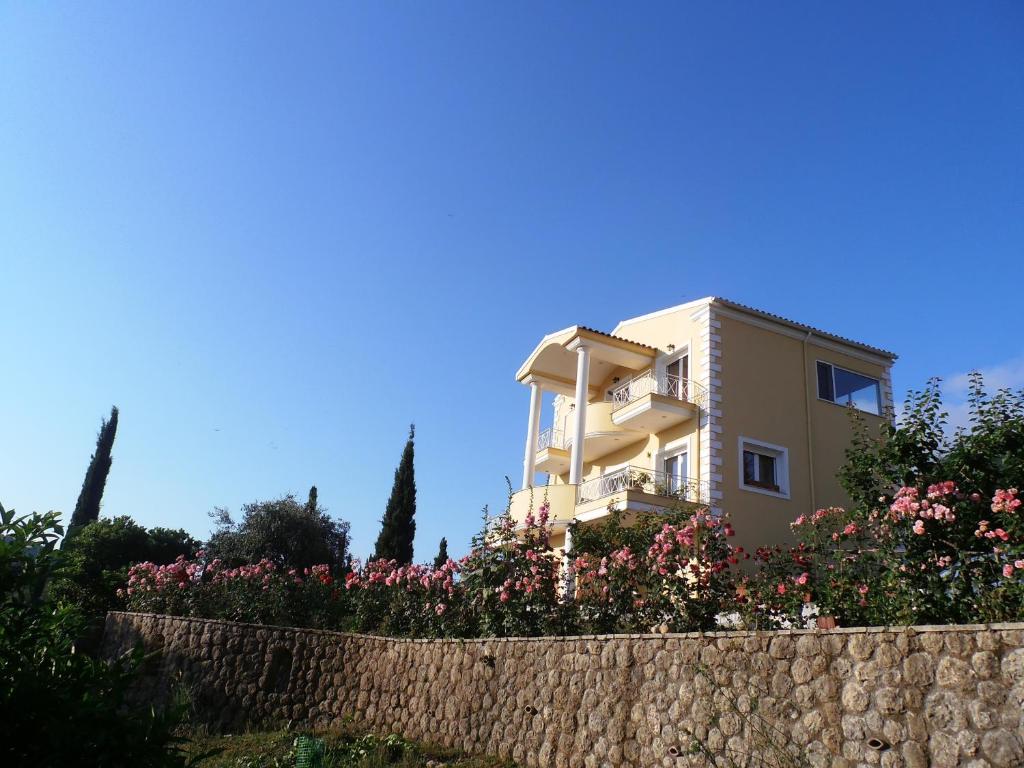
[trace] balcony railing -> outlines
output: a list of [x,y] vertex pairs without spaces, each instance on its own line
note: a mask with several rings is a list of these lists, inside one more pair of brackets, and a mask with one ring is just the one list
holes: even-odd
[[655,375],[653,371],[648,370],[612,389],[612,411],[614,412],[648,394],[657,394],[704,407],[706,389],[696,381],[668,374]]
[[578,486],[577,497],[577,504],[579,504],[632,490],[692,503],[708,503],[707,483],[691,478],[679,478],[664,472],[633,466],[627,466],[584,482]]
[[569,446],[569,441],[568,443],[563,429],[547,428],[538,435],[537,450],[539,451],[551,448],[567,450]]

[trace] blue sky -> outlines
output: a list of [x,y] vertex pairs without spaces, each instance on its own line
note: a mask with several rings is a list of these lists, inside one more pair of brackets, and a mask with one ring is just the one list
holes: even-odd
[[73,508],[101,418],[117,403],[122,415],[103,512],[207,534],[209,509],[319,487],[321,502],[351,522],[356,553],[371,550],[409,422],[417,422],[418,559],[431,559],[442,535],[463,552],[484,504],[503,505],[505,476],[519,477],[529,395],[512,374],[542,335],[576,322],[610,330],[618,320],[705,295],[721,295],[899,352],[896,391],[982,367],[1011,385],[1024,383],[1020,281],[1024,257],[1024,6],[1018,3],[821,4],[293,3],[6,3],[0,14],[0,501],[21,511]]

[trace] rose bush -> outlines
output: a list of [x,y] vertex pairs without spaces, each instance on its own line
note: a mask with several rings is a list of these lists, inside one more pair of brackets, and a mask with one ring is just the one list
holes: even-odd
[[463,596],[455,583],[462,567],[450,558],[438,568],[412,564],[400,567],[394,560],[372,560],[366,567],[349,573],[345,581],[345,589],[352,593],[355,610],[355,629],[365,632],[422,637],[439,637],[459,635],[464,613]]
[[571,525],[572,555],[551,546],[553,528],[546,500],[518,526],[508,512],[486,521],[466,557],[432,567],[377,560],[344,572],[319,565],[297,571],[268,560],[229,569],[204,554],[160,567],[147,562],[133,567],[123,597],[137,610],[425,637],[521,636],[595,632],[642,632],[665,628],[677,631],[712,629],[737,615],[744,626],[760,628],[806,625],[816,615],[830,616],[843,626],[1019,620],[1024,618],[1024,527],[1020,489],[1024,487],[1024,393],[985,394],[979,377],[971,378],[970,426],[947,437],[937,382],[909,397],[899,423],[883,421],[874,435],[862,421],[839,477],[853,504],[803,513],[792,524],[793,546],[757,549],[746,569],[734,568],[750,555],[727,543],[733,529],[727,520],[688,506],[637,516],[627,526],[614,510],[600,522]]
[[[734,534],[731,524],[701,509],[686,515],[673,515],[674,522],[664,522],[651,535],[647,546],[621,545],[604,554],[583,552],[573,559],[570,571],[576,583],[575,606],[579,624],[589,632],[644,632],[663,627],[675,631],[715,629],[717,615],[730,604],[735,593],[733,566],[743,552],[730,546],[726,539]],[[619,523],[614,516],[609,524],[614,532]]]
[[565,551],[552,549],[549,507],[545,499],[536,511],[531,510],[518,528],[508,509],[496,519],[485,521],[481,532],[474,538],[470,554],[461,561],[462,573],[461,585],[471,620],[466,629],[483,636],[529,636],[570,633],[574,628],[570,603],[562,599],[562,583],[560,576]]
[[227,569],[218,557],[208,561],[201,550],[193,561],[180,556],[174,563],[159,566],[147,561],[131,567],[126,587],[117,591],[129,610],[224,619],[238,622],[276,624],[329,628],[343,626],[350,609],[343,588],[337,584],[325,564],[303,569],[282,568],[266,558],[254,564]]

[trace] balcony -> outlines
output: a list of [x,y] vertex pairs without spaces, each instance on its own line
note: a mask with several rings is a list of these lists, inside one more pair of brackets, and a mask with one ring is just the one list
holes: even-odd
[[517,525],[522,525],[529,513],[537,514],[541,504],[546,500],[549,505],[549,519],[554,527],[564,527],[573,519],[575,512],[576,486],[572,485],[562,484],[535,488],[529,488],[513,493],[510,502],[510,514]]
[[576,505],[578,513],[581,507],[600,508],[590,502],[605,501],[617,496],[626,502],[627,507],[636,502],[653,506],[664,506],[668,500],[705,505],[709,500],[707,484],[692,478],[678,478],[663,472],[635,466],[628,466],[581,483],[577,489]]
[[666,374],[657,375],[649,369],[612,390],[611,420],[616,425],[649,433],[657,433],[681,423],[696,415],[706,401],[706,389],[695,381]]
[[[583,447],[583,462],[591,462],[646,438],[648,434],[631,425],[621,425],[613,422],[613,402],[601,401],[588,403],[586,414],[586,432]],[[565,447],[571,451],[573,439],[572,434],[566,434]]]
[[675,478],[665,473],[635,466],[628,466],[575,485],[558,484],[520,490],[513,494],[510,501],[510,512],[517,525],[521,526],[530,512],[536,514],[545,499],[549,505],[550,521],[555,528],[563,528],[576,519],[583,521],[598,519],[604,515],[610,502],[615,501],[620,509],[628,511],[649,511],[663,510],[676,504],[709,504],[708,483],[689,478]]
[[548,428],[542,431],[538,437],[536,464],[536,470],[547,474],[558,475],[568,472],[570,467],[570,448],[563,429]]

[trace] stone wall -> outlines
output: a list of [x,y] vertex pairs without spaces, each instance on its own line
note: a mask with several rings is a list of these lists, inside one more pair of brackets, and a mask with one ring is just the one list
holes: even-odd
[[[378,732],[398,732],[412,739],[509,757],[521,765],[539,768],[708,765],[707,756],[688,753],[695,740],[716,756],[731,756],[738,765],[887,766],[1024,766],[1024,624],[780,632],[472,640],[405,640],[161,616],[115,613],[108,615],[104,645],[107,656],[117,656],[137,643],[164,651],[148,670],[138,695],[159,702],[179,682],[190,688],[198,715],[216,729],[287,723],[327,726],[349,719]],[[782,760],[786,748],[800,754],[805,764]]]

